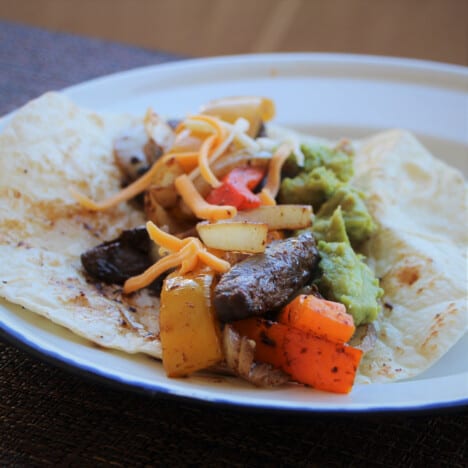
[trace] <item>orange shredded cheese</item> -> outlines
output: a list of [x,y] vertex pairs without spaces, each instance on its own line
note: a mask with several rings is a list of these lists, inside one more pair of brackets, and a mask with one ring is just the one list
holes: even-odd
[[198,165],[190,172],[189,176],[192,181],[201,174],[204,179],[213,188],[219,187],[221,184],[211,170],[208,164],[208,159],[210,164],[211,163],[215,162],[219,157],[223,155],[236,136],[242,135],[248,136],[243,133],[248,129],[248,123],[245,119],[239,118],[234,125],[227,124],[226,122],[222,122],[222,124],[228,133],[224,135],[224,139],[217,145],[210,149],[209,155],[199,157]]
[[261,192],[257,194],[261,201],[262,205],[268,206],[272,206],[276,205],[276,201],[268,189],[264,187],[261,191]]
[[150,221],[146,224],[146,227],[151,239],[156,242],[159,246],[171,252],[166,256],[160,259],[141,274],[130,278],[125,283],[123,289],[124,294],[128,294],[143,288],[149,285],[163,273],[172,268],[179,267],[179,274],[185,274],[195,269],[199,261],[218,272],[224,273],[230,268],[230,264],[226,261],[217,257],[213,254],[207,251],[200,240],[194,237],[189,237],[184,239],[180,239],[159,229],[155,224]]
[[198,258],[204,263],[215,271],[223,273],[230,269],[230,265],[227,261],[220,258],[211,253],[204,249],[198,251]]
[[214,129],[216,137],[216,145],[218,145],[223,139],[225,135],[225,130],[222,124],[220,119],[216,117],[205,115],[200,114],[190,117],[190,120],[199,121],[207,123]]
[[184,259],[181,263],[179,271],[180,274],[183,275],[195,269],[197,265],[199,258],[198,254],[200,250],[199,243],[192,237],[186,247],[187,254]]
[[190,209],[198,218],[213,221],[232,218],[237,214],[237,210],[234,206],[226,205],[214,205],[207,202],[199,193],[192,182],[187,175],[184,174],[179,176],[175,180],[175,186],[177,191]]
[[[180,123],[176,129],[176,133],[180,134],[183,130],[188,128],[197,136],[209,133],[216,135],[216,144],[219,144],[225,135],[225,131],[220,119],[216,117],[200,114],[189,117],[185,120]],[[200,125],[195,125],[198,123]]]
[[151,184],[154,176],[160,167],[159,163],[168,159],[167,157],[172,155],[167,155],[163,161],[164,156],[154,163],[152,167],[143,175],[138,179],[113,196],[106,200],[101,202],[96,202],[79,192],[72,187],[69,189],[73,197],[85,208],[92,211],[101,211],[112,207],[122,202],[129,200],[143,191]]
[[188,152],[198,152],[203,141],[205,137],[205,134],[203,137],[194,135],[192,131],[187,128],[185,128],[179,132],[175,131],[175,137],[174,142],[170,150],[171,153]]
[[191,171],[198,165],[199,155],[199,151],[188,151],[184,152],[171,152],[170,155],[179,163],[182,168],[186,173]]
[[[248,126],[248,122],[243,119],[238,119],[234,125],[227,124],[216,117],[199,114],[191,117],[180,123],[176,131],[180,134],[185,131],[190,135],[190,122],[199,122],[205,124],[204,133],[205,137],[200,138],[202,142],[199,150],[189,151],[174,151],[165,154],[141,177],[118,193],[104,201],[96,202],[72,188],[70,190],[73,196],[83,207],[92,211],[105,210],[130,199],[142,192],[151,185],[154,176],[160,168],[164,170],[161,165],[172,159],[177,162],[188,176],[181,176],[176,179],[174,184],[176,190],[187,205],[198,218],[214,221],[231,218],[236,215],[237,211],[235,207],[226,205],[222,206],[213,205],[205,201],[193,184],[193,180],[199,175],[213,188],[219,187],[221,183],[211,170],[210,164],[223,154],[236,136],[243,135]],[[263,204],[275,204],[274,199],[278,190],[281,167],[287,155],[283,144],[273,156],[267,178],[267,185],[260,195]],[[149,108],[145,118],[145,125],[149,125],[156,115]]]
[[199,169],[202,176],[204,180],[208,183],[214,188],[218,187],[222,184],[216,177],[210,169],[208,159],[210,151],[213,147],[216,141],[214,136],[209,136],[202,145],[199,153],[198,164]]
[[161,247],[171,252],[179,251],[188,241],[185,239],[180,239],[177,237],[170,234],[159,228],[152,222],[148,220],[146,227],[148,234],[151,240]]
[[[221,120],[216,117],[205,115],[196,115],[190,117],[179,125],[176,131],[181,132],[187,126],[193,126],[194,123],[199,122],[205,124],[213,133],[204,139],[197,154],[197,164],[194,164],[195,158],[195,152],[190,154],[186,159],[182,157],[177,156],[177,160],[182,166],[185,172],[189,172],[192,180],[199,175],[213,188],[219,187],[221,183],[210,169],[209,163],[217,159],[227,148],[233,138],[233,130],[228,134]],[[199,128],[194,133],[200,132]]]
[[219,187],[221,183],[210,169],[209,162],[213,162],[215,160],[211,157],[214,153],[218,153],[217,157],[223,153],[227,146],[226,141],[226,132],[222,123],[218,118],[206,115],[196,115],[190,118],[190,120],[204,122],[210,125],[215,131],[215,133],[206,139],[201,146],[199,153],[198,165],[195,169],[192,179],[199,173],[208,184],[214,188]]
[[149,285],[157,278],[166,271],[181,264],[188,254],[187,249],[176,253],[165,256],[146,270],[141,274],[130,278],[125,281],[123,289],[124,294],[128,294],[145,287]]

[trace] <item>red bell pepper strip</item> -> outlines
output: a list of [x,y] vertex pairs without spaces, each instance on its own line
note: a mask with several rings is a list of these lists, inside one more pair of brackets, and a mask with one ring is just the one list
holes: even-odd
[[251,191],[261,182],[265,172],[262,168],[250,167],[243,167],[241,168],[235,168],[222,179],[222,185],[212,190],[206,199],[208,203],[219,205],[229,205],[234,206],[239,210],[253,209],[261,205],[261,201],[259,197]]

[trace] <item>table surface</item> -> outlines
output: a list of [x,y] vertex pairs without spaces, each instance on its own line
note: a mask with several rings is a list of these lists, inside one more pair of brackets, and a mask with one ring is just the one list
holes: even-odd
[[[311,414],[305,415],[255,411],[139,395],[116,389],[88,380],[47,364],[7,343],[0,341],[0,465],[5,466],[101,466],[198,465],[221,466],[418,466],[422,465],[460,467],[468,465],[467,413],[461,409],[435,414],[400,414],[333,416]],[[47,90],[58,89],[101,75],[145,65],[151,65],[177,59],[173,55],[106,42],[50,32],[0,21],[0,115],[12,110]]]

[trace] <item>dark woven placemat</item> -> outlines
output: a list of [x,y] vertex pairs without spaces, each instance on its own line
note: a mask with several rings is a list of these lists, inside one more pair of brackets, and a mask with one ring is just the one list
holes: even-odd
[[11,347],[0,344],[0,426],[3,432],[0,441],[0,464],[40,465],[51,464],[84,466],[111,464],[117,466],[141,466],[161,463],[165,466],[188,464],[215,466],[231,465],[236,466],[431,466],[466,467],[466,430],[467,416],[460,413],[435,416],[379,415],[345,417],[254,412],[137,395],[92,383],[41,362]]
[[[190,401],[149,397],[111,388],[88,380],[44,363],[6,343],[0,342],[0,466],[178,466],[182,465],[207,466],[431,466],[464,467],[468,465],[467,450],[468,415],[460,410],[439,414],[400,414],[339,416],[259,412],[206,405]],[[47,32],[0,21],[0,113],[4,113],[49,89],[57,89],[97,76],[138,66],[158,63],[174,59],[171,55],[106,42]]]

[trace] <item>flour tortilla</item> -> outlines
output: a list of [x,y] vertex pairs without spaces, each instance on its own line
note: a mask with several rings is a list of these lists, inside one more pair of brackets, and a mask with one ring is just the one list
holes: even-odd
[[80,254],[99,243],[117,237],[122,230],[143,224],[143,214],[126,204],[102,213],[92,213],[82,210],[70,194],[69,187],[73,187],[97,200],[104,199],[120,190],[120,174],[113,161],[112,141],[117,132],[136,122],[128,115],[111,116],[99,115],[79,108],[62,95],[55,93],[48,93],[25,106],[7,123],[0,136],[0,296],[41,315],[102,346],[121,350],[129,353],[142,352],[161,358],[158,320],[159,300],[144,291],[128,297],[123,296],[119,287],[96,284],[85,277],[80,260]]
[[365,246],[364,253],[384,289],[383,309],[376,322],[379,333],[375,348],[365,355],[360,366],[357,382],[383,382],[412,377],[427,369],[451,348],[468,330],[467,293],[467,252],[468,242],[466,222],[467,189],[463,175],[434,157],[407,131],[393,130],[372,137],[359,145],[355,163],[356,176],[353,183],[368,195],[367,204],[379,230]]
[[[158,321],[159,301],[145,290],[126,298],[119,287],[98,285],[87,281],[78,256],[90,247],[115,237],[123,230],[142,224],[144,215],[126,204],[107,212],[93,214],[81,209],[70,195],[68,188],[72,186],[97,200],[102,200],[119,190],[119,174],[112,157],[112,140],[119,131],[136,121],[128,115],[99,115],[79,108],[62,95],[49,93],[22,108],[6,126],[0,137],[0,296],[48,318],[97,344],[131,353],[140,352],[161,358]],[[463,221],[465,214],[466,188],[462,174],[433,158],[408,132],[390,131],[373,137],[357,145],[355,185],[368,193],[369,208],[380,229],[365,247],[365,253],[385,289],[384,306],[376,324],[379,334],[376,347],[363,358],[357,382],[391,381],[413,376],[423,371],[448,351],[467,330],[466,291],[466,252],[467,240]]]

